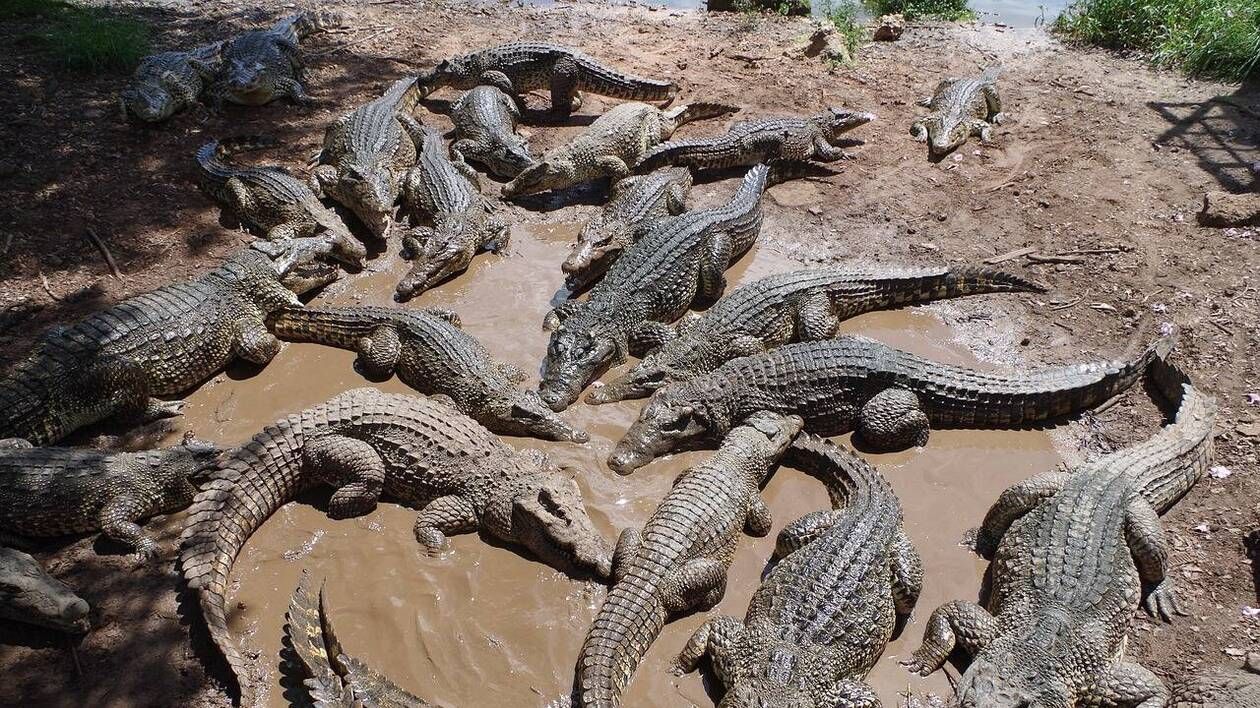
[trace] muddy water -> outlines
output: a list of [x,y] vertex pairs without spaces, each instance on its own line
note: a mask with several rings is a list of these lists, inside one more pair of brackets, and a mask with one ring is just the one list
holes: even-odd
[[[574,663],[585,632],[605,593],[601,585],[574,580],[514,551],[470,535],[453,538],[453,553],[440,559],[423,556],[411,533],[415,511],[386,503],[364,518],[335,522],[326,519],[321,498],[285,506],[253,536],[235,566],[229,600],[234,635],[259,654],[259,664],[270,674],[268,705],[287,705],[278,668],[284,610],[302,568],[327,579],[333,619],[345,648],[415,693],[446,706],[545,706],[569,694]],[[911,678],[895,662],[916,646],[929,612],[945,600],[975,597],[984,565],[955,544],[1007,484],[1053,466],[1058,461],[1044,432],[937,431],[926,449],[872,457],[900,494],[910,534],[924,558],[927,579],[919,610],[901,638],[893,642],[870,677],[887,705],[898,705],[901,691],[948,693],[945,677]],[[535,381],[547,339],[539,324],[562,281],[559,267],[575,230],[574,225],[516,227],[510,257],[479,256],[467,274],[412,301],[410,307],[447,306],[461,313],[465,328],[500,358],[519,364]],[[351,369],[352,353],[292,343],[265,370],[223,376],[191,395],[182,424],[213,440],[235,444],[277,418],[364,383]],[[625,479],[608,471],[602,463],[643,402],[631,401],[596,408],[579,402],[566,415],[593,435],[585,446],[509,438],[511,445],[543,448],[555,461],[575,468],[592,518],[611,543],[621,528],[644,523],[679,471],[706,455],[698,451],[661,460]],[[793,470],[783,468],[768,485],[764,495],[775,516],[774,531],[764,539],[744,539],[732,567],[727,596],[717,611],[742,616],[772,549],[774,535],[786,523],[827,503],[821,484]],[[713,705],[699,675],[673,678],[664,668],[704,617],[697,614],[668,625],[639,670],[623,702],[628,706]],[[867,314],[844,327],[941,361],[978,366],[938,319],[922,310]],[[386,304],[406,264],[389,255],[378,262],[382,272],[363,274],[337,288],[320,302]],[[798,265],[762,245],[729,272],[731,286]],[[404,392],[406,387],[392,379],[379,387]]]

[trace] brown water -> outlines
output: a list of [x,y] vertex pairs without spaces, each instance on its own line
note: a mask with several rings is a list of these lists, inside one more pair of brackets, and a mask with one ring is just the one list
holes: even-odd
[[[284,611],[302,568],[327,579],[332,616],[345,649],[413,692],[446,707],[545,706],[569,694],[579,645],[606,591],[596,583],[574,581],[545,565],[471,535],[453,538],[454,554],[438,559],[423,556],[411,533],[415,511],[387,503],[363,518],[333,522],[314,506],[297,502],[283,508],[250,540],[234,567],[229,608],[244,603],[231,624],[234,633],[271,673],[269,705],[286,706],[278,670]],[[975,526],[998,493],[1010,483],[1052,467],[1059,461],[1046,434],[1033,431],[935,431],[926,449],[871,457],[900,494],[908,531],[926,563],[925,588],[913,621],[885,653],[870,678],[887,705],[898,705],[903,691],[949,693],[945,677],[913,678],[895,662],[918,644],[923,622],[937,605],[954,598],[975,599],[984,564],[955,544],[967,528]],[[563,278],[559,269],[576,225],[516,227],[510,257],[479,256],[468,273],[414,300],[409,307],[446,306],[460,312],[466,330],[483,341],[496,356],[522,366],[534,386],[548,337],[539,324]],[[211,440],[236,444],[279,417],[320,402],[341,391],[367,384],[351,370],[352,352],[290,343],[268,367],[244,380],[225,376],[191,394],[182,424]],[[595,408],[579,402],[564,415],[593,434],[587,446],[509,438],[511,445],[544,449],[557,462],[575,467],[592,518],[611,543],[622,527],[644,523],[679,471],[708,453],[688,453],[661,460],[626,478],[611,473],[602,463],[643,402],[629,401]],[[782,525],[828,503],[821,484],[793,470],[783,469],[769,482],[764,495],[776,519],[769,537],[741,541],[720,612],[742,617]],[[712,706],[699,674],[674,679],[664,669],[705,616],[693,615],[668,625],[642,664],[624,699],[626,706]],[[843,327],[940,361],[978,366],[937,318],[920,310],[863,315]],[[408,266],[390,254],[385,272],[363,274],[320,302],[389,304],[393,286]],[[731,287],[770,273],[801,267],[761,245],[728,273]],[[392,392],[409,390],[395,379],[379,386]]]

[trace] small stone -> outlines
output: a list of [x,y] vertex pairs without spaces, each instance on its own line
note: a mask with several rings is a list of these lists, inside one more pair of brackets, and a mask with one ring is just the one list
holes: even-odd
[[945,222],[947,219],[947,215],[942,213],[937,215],[936,218],[938,222]]
[[1032,340],[1028,337],[1023,337],[1020,342],[1020,346],[1029,346]]
[[1212,477],[1218,479],[1222,479],[1230,477],[1233,473],[1229,468],[1222,465],[1217,465],[1212,467],[1208,470],[1208,474]]
[[1238,425],[1235,429],[1239,434],[1248,437],[1260,437],[1260,424],[1252,422]]
[[817,216],[821,216],[823,212],[822,208],[816,207],[810,207],[806,210],[812,215]]
[[905,26],[904,16],[901,13],[884,15],[879,18],[880,25],[874,30],[873,39],[876,41],[894,41],[900,38],[904,32]]

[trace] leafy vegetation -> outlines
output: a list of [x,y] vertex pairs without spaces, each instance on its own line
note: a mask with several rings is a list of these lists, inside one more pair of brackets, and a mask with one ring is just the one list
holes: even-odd
[[856,51],[861,42],[866,39],[866,30],[860,18],[860,10],[856,0],[823,0],[820,8],[823,14],[832,24],[842,38],[850,57],[856,57]]
[[29,19],[39,25],[27,35],[43,46],[49,54],[67,69],[92,73],[121,72],[130,71],[149,51],[150,46],[147,25],[136,20],[110,16],[107,11],[100,8],[80,6],[58,0],[0,0],[0,20]]
[[968,7],[968,0],[863,0],[863,4],[875,15],[899,13],[904,15],[907,20],[928,19],[940,19],[950,21],[956,21],[974,18],[974,12]]
[[1190,73],[1232,80],[1240,80],[1260,73],[1260,3],[1255,0],[1077,0],[1055,22],[1055,30],[1070,40],[1114,49],[1147,52],[1158,65],[1178,67]]

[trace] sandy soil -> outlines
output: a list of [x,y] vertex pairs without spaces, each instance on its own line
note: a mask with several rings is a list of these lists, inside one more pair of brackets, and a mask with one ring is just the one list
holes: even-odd
[[[1040,263],[1021,256],[1005,261],[1054,288],[1042,299],[958,301],[929,308],[951,327],[959,344],[1000,366],[1057,363],[1120,350],[1134,333],[1166,320],[1178,328],[1180,360],[1220,402],[1218,461],[1230,474],[1206,479],[1165,517],[1179,583],[1192,615],[1170,627],[1139,616],[1129,650],[1140,661],[1169,679],[1193,665],[1228,660],[1257,645],[1260,626],[1245,610],[1259,603],[1245,541],[1260,516],[1257,298],[1260,233],[1200,228],[1193,217],[1204,190],[1252,188],[1260,127],[1256,89],[1190,81],[1100,53],[1065,49],[1042,35],[991,28],[914,27],[900,43],[867,46],[857,66],[834,68],[793,52],[809,33],[807,22],[567,4],[547,9],[476,6],[460,9],[397,2],[346,6],[349,30],[316,38],[309,44],[311,91],[321,102],[309,110],[281,104],[215,115],[198,108],[154,129],[125,126],[114,117],[113,96],[121,79],[69,76],[50,65],[24,36],[29,24],[0,23],[0,198],[7,207],[0,215],[0,363],[18,359],[38,331],[130,295],[200,272],[247,238],[217,226],[217,211],[195,190],[192,152],[211,135],[266,132],[290,148],[264,157],[301,171],[328,122],[400,77],[456,52],[523,36],[568,43],[640,74],[674,76],[689,100],[738,99],[746,116],[809,112],[836,102],[878,112],[880,120],[856,134],[864,141],[833,177],[784,185],[771,192],[763,244],[801,263],[826,263],[857,258],[901,262],[973,262],[1027,248],[1066,262]],[[180,606],[169,564],[136,570],[114,545],[91,537],[46,546],[36,555],[94,605],[97,629],[70,649],[63,637],[0,623],[0,705],[220,705],[222,667],[211,663],[191,607]],[[998,130],[994,147],[972,143],[935,165],[906,134],[917,100],[946,75],[971,72],[995,62],[1003,64],[1002,91],[1012,121]],[[153,20],[158,47],[179,46],[264,22],[286,11],[282,4],[206,2],[110,6],[116,11]],[[1059,454],[1070,460],[1090,457],[1149,435],[1159,418],[1146,396],[1135,390],[1106,410],[1054,430]],[[509,211],[517,224],[580,221],[595,212],[594,198],[558,212]],[[85,235],[90,227],[109,244],[125,277],[114,279]],[[575,129],[531,128],[537,151],[560,142]],[[152,524],[165,536],[171,560],[178,516]],[[353,295],[356,280],[348,279],[333,290]],[[595,99],[585,109],[593,113],[611,104]],[[727,188],[699,192],[702,202]]]

